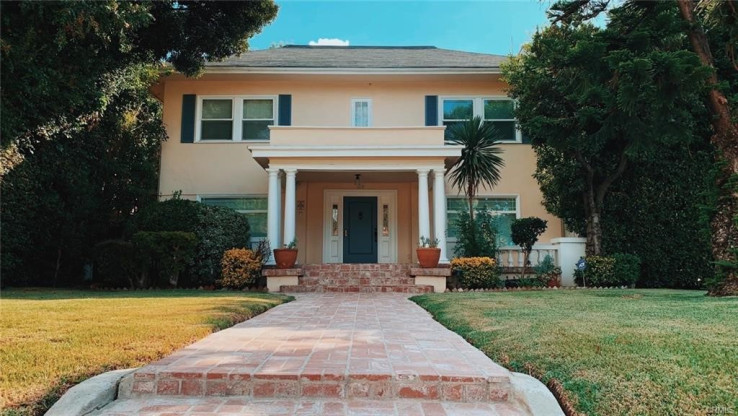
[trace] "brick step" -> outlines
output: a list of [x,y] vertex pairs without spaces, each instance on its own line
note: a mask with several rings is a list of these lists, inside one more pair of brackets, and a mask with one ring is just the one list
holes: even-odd
[[159,396],[242,396],[256,399],[261,398],[324,398],[347,399],[379,399],[383,400],[404,399],[441,400],[455,402],[506,402],[512,398],[509,377],[476,377],[412,373],[402,374],[382,373],[360,374],[330,374],[330,372],[312,373],[307,372],[275,373],[252,372],[239,368],[216,368],[208,370],[187,370],[175,372],[149,372],[140,370],[124,379],[119,386],[119,399]]
[[295,286],[289,285],[284,285],[280,287],[280,292],[295,293],[304,293],[313,292],[322,293],[326,292],[343,293],[407,293],[416,294],[433,292],[433,286],[427,285],[414,285],[369,285],[365,286],[359,285],[299,285]]
[[342,286],[340,285],[355,286],[381,286],[404,285],[410,285],[414,284],[414,278],[408,277],[404,277],[400,278],[396,277],[388,278],[371,278],[339,277],[299,277],[299,283],[305,285]]

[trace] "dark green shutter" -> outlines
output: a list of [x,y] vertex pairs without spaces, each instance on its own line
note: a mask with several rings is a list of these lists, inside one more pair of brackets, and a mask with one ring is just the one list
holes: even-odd
[[438,96],[432,95],[434,96],[425,96],[425,126],[438,126]]
[[194,143],[195,121],[196,95],[192,94],[184,94],[182,100],[181,134],[181,143]]
[[279,95],[278,100],[278,125],[283,126],[291,126],[291,95]]

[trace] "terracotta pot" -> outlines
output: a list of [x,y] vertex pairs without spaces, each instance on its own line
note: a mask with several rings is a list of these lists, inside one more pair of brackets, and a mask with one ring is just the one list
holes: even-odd
[[440,248],[424,248],[418,247],[416,251],[419,263],[421,268],[436,268],[439,262],[441,250]]
[[298,249],[293,249],[282,248],[280,249],[275,249],[273,250],[276,266],[279,269],[287,269],[294,268],[297,259]]
[[558,275],[551,275],[553,276],[549,276],[549,278],[547,282],[547,286],[550,288],[561,286],[559,281],[560,279]]

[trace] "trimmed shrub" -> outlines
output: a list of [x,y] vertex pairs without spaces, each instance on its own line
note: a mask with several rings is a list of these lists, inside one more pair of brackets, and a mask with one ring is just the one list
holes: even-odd
[[585,283],[587,287],[598,286],[613,286],[613,274],[615,263],[615,259],[611,257],[601,256],[589,256],[585,258],[587,266],[583,276],[582,272],[578,270],[575,273],[575,281],[578,286],[583,286]]
[[[141,288],[148,285],[163,286],[169,285],[174,287],[178,286],[180,273],[192,262],[197,242],[195,234],[186,232],[174,231],[150,232],[141,231],[134,234],[132,241],[138,253],[139,258],[144,266],[144,272],[139,280],[138,284]],[[146,277],[151,276],[151,281]]]
[[96,285],[108,288],[117,288],[126,287],[135,288],[137,279],[141,272],[141,262],[135,247],[131,242],[120,240],[108,240],[97,244],[93,249],[94,265],[94,272],[93,281]]
[[641,268],[641,259],[636,255],[621,253],[616,253],[612,256],[615,262],[613,270],[613,281],[616,286],[634,286],[639,279]]
[[183,285],[188,286],[213,285],[221,276],[221,261],[224,252],[228,249],[250,247],[250,228],[246,216],[227,208],[205,205],[195,201],[179,199],[172,199],[153,204],[138,214],[136,221],[136,229],[142,231],[181,231],[194,233],[197,238],[197,243],[194,256],[184,271],[182,278]]
[[254,285],[259,279],[263,264],[263,260],[259,253],[246,249],[232,249],[226,251],[223,256],[221,264],[222,268],[222,277],[217,283],[223,287],[234,289],[242,289],[248,286]]
[[457,278],[458,285],[466,289],[492,288],[501,287],[502,283],[500,277],[500,272],[495,260],[489,257],[468,257],[466,258],[456,258],[452,259],[451,264],[452,269]]

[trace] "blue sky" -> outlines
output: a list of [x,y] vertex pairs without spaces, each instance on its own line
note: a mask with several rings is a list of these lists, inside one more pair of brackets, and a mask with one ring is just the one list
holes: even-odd
[[529,41],[536,28],[544,26],[547,22],[545,14],[549,1],[525,0],[508,1],[498,0],[474,1],[402,1],[366,1],[344,0],[322,1],[298,0],[278,1],[280,10],[276,20],[250,41],[251,49],[266,49],[273,43],[304,44],[324,38],[348,41],[351,46],[370,45],[397,46],[424,45],[482,53],[502,54],[517,53],[522,44]]

